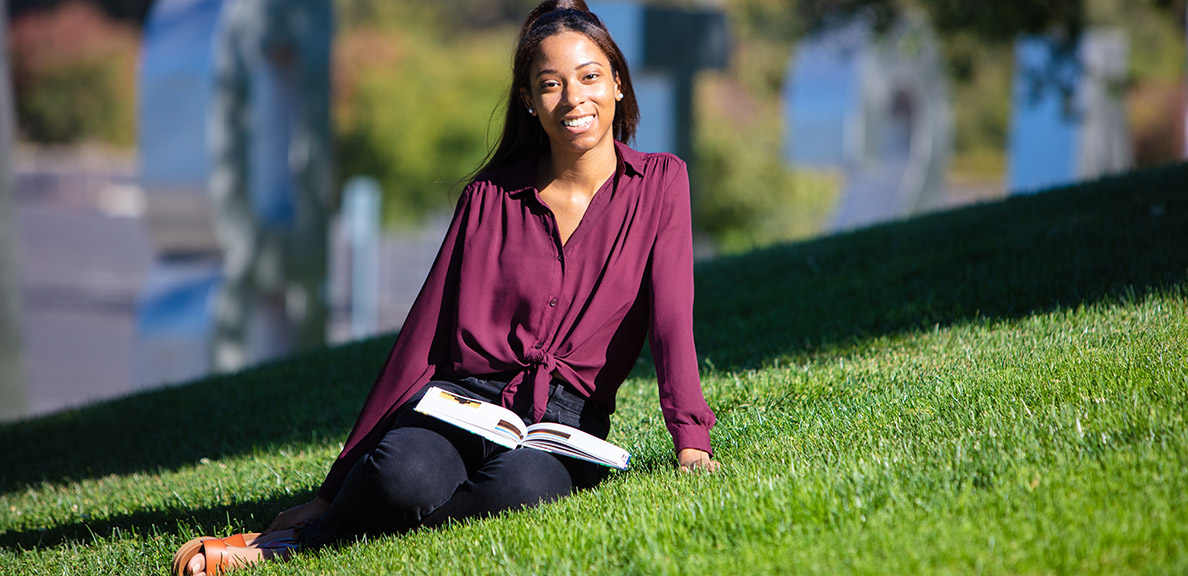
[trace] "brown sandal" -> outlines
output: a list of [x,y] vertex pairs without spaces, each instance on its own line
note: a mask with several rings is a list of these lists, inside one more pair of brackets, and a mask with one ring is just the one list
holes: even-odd
[[[182,545],[173,557],[173,567],[175,576],[185,576],[185,570],[190,561],[198,554],[204,554],[207,560],[207,573],[213,575],[224,573],[230,568],[229,561],[234,559],[225,551],[228,546],[243,548],[252,546],[260,536],[260,533],[242,533],[221,539],[202,536],[192,539]],[[211,561],[214,557],[218,557],[218,562],[214,563],[214,570],[210,570]]]

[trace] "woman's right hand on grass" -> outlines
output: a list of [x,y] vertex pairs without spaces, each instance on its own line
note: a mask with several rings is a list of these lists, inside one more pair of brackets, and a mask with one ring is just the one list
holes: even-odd
[[320,518],[330,506],[330,502],[319,496],[305,503],[286,510],[279,513],[269,527],[265,530],[265,534],[276,531],[299,528]]
[[702,450],[691,448],[680,449],[677,455],[678,465],[678,469],[684,473],[706,473],[711,474],[717,472],[720,467],[719,462],[713,460],[708,452]]

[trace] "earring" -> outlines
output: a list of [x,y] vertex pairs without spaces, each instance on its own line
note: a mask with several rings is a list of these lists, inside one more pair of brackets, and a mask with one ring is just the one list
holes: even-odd
[[618,92],[616,96],[616,100],[622,100],[622,99],[624,96],[622,92]]
[[531,115],[535,115],[535,112],[533,108],[531,107],[528,108],[528,113]]

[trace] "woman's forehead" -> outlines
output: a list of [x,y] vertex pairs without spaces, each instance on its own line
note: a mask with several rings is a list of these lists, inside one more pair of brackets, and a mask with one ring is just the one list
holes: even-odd
[[541,41],[537,53],[532,62],[532,67],[535,73],[548,69],[558,72],[593,65],[605,67],[609,65],[609,59],[599,46],[584,34],[571,31],[564,31],[552,35]]

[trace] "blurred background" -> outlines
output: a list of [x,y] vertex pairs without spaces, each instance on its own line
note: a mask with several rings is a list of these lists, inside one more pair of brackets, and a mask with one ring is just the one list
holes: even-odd
[[[397,330],[428,269],[457,195],[498,134],[515,32],[533,0],[8,0],[0,217],[0,420],[29,417],[261,362],[296,351]],[[1180,161],[1185,155],[1185,2],[1168,0],[1084,0],[965,2],[957,0],[686,0],[626,2],[591,2],[627,55],[644,117],[637,148],[678,153],[690,162],[697,250],[702,259],[827,234],[1135,168]]]

